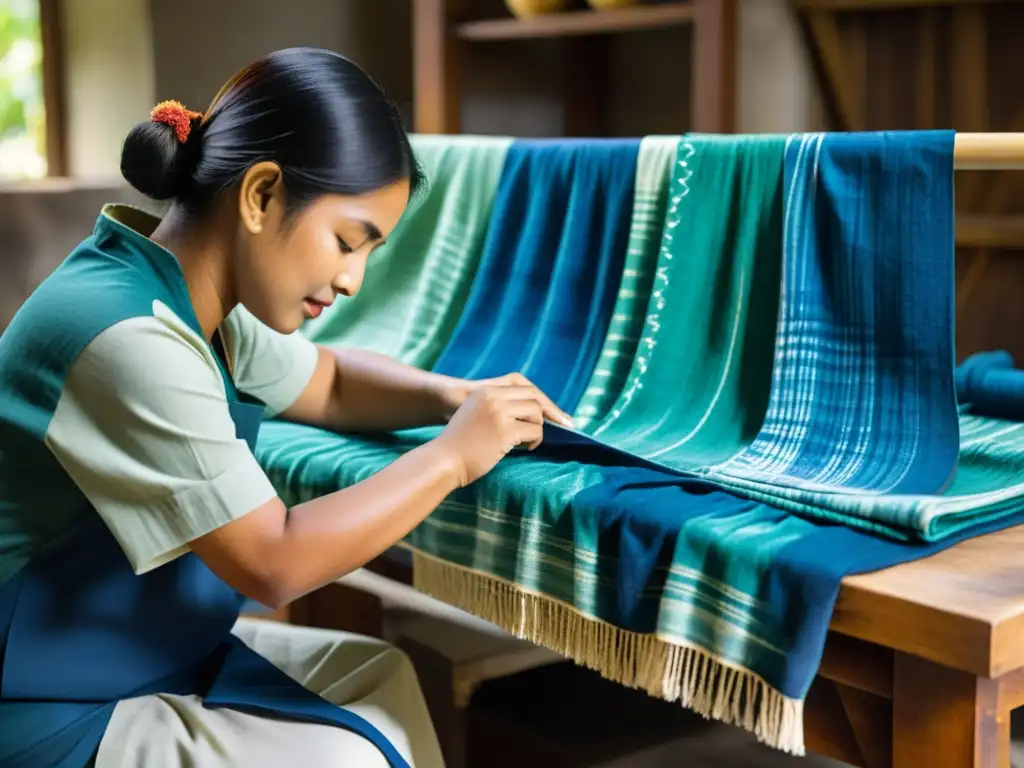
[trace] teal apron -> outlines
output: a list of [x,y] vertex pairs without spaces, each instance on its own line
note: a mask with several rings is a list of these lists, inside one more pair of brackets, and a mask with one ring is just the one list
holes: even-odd
[[[92,762],[118,700],[156,693],[202,696],[207,707],[226,707],[247,712],[344,728],[371,740],[394,768],[407,768],[408,764],[382,733],[361,716],[337,706],[300,685],[249,648],[230,632],[246,599],[217,576],[191,552],[144,574],[136,576],[117,542],[98,514],[90,509],[57,537],[45,544],[22,569],[0,586],[0,765],[9,768],[83,768]],[[220,359],[237,436],[254,448],[264,410],[262,404],[242,401]],[[136,271],[154,257],[153,253],[136,254],[147,258],[132,262]],[[77,268],[78,290],[92,269]],[[97,232],[110,238],[110,223],[100,222]],[[153,264],[166,273],[177,265]],[[16,360],[16,355],[0,355],[0,362]],[[178,279],[158,282],[178,286]],[[97,264],[96,251],[87,255]]]

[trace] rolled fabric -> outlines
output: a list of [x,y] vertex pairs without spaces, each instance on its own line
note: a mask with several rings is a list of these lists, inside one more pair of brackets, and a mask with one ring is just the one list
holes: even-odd
[[973,413],[1012,420],[1024,420],[1024,371],[1016,369],[1012,355],[1004,350],[992,350],[971,355],[956,371],[955,378],[958,403],[970,406]]

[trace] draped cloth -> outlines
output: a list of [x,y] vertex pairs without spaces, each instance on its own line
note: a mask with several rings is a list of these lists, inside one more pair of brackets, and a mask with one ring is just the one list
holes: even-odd
[[[953,349],[952,132],[651,137],[639,142],[513,142],[502,170],[482,257],[464,311],[434,369],[476,377],[522,368],[579,420],[575,432],[548,424],[544,446],[531,455],[513,453],[483,479],[453,494],[406,538],[419,588],[601,671],[613,679],[742,727],[781,750],[803,752],[802,704],[819,663],[842,577],[925,556],[956,541],[1022,520],[1024,425],[958,409]],[[271,422],[264,427],[258,456],[288,504],[358,482],[438,431],[430,429],[359,438]],[[578,295],[561,295],[578,281]]]
[[482,252],[497,187],[511,138],[495,137],[414,135],[411,143],[425,179],[425,188],[418,191],[387,242],[369,257],[362,290],[352,298],[339,297],[320,317],[308,323],[303,333],[320,344],[337,344],[375,351],[420,367],[432,366],[462,313]]

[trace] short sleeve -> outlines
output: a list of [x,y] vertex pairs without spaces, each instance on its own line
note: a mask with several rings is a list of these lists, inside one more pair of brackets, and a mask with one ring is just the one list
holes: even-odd
[[103,331],[80,353],[68,373],[46,435],[46,444],[111,530],[137,573],[145,572],[186,552],[188,542],[244,515],[275,497],[276,492],[245,442],[237,437],[220,374],[206,342],[165,309],[162,314],[125,320]]
[[318,351],[315,344],[298,333],[282,334],[263,324],[244,307],[239,305],[229,315],[222,326],[224,340],[233,368],[232,374],[237,388],[266,404],[268,417],[277,415],[292,405],[299,397],[311,380],[317,363]]

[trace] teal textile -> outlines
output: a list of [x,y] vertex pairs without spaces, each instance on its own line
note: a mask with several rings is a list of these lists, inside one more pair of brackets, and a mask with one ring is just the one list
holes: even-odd
[[[544,447],[532,455],[512,455],[476,484],[456,492],[408,536],[423,588],[598,669],[610,677],[748,729],[776,748],[802,752],[802,702],[818,665],[842,577],[924,556],[966,537],[1021,521],[1024,501],[1024,425],[956,411],[952,341],[952,132],[883,133],[852,135],[762,136],[684,136],[675,141],[656,254],[648,243],[636,257],[651,277],[636,293],[622,280],[601,352],[546,341],[579,323],[528,311],[520,324],[560,353],[534,359],[549,391],[561,392],[587,366],[591,373],[576,410],[579,431],[548,425]],[[355,438],[284,423],[266,424],[257,454],[287,503],[296,503],[362,480],[437,430]],[[473,328],[447,339],[440,360],[487,361],[489,374],[500,369],[509,318],[475,311],[459,324]],[[504,297],[524,287],[499,284],[519,266],[510,263],[478,272],[475,295]],[[521,211],[494,205],[491,233],[504,232],[513,255]],[[523,360],[516,330],[505,362],[512,370]],[[554,263],[587,256],[563,247]],[[559,278],[553,268],[540,296]],[[640,182],[645,143],[636,157]],[[629,231],[637,232],[638,204]]]

